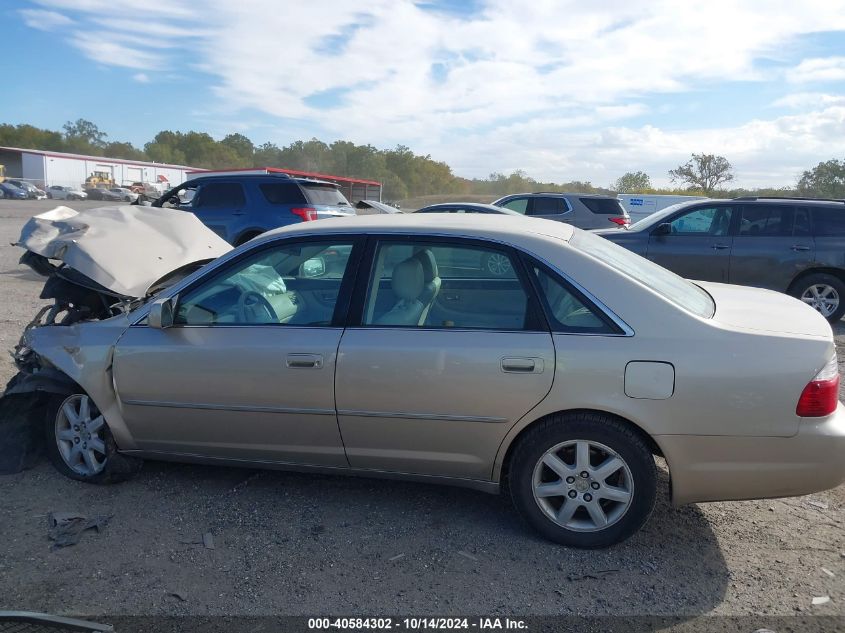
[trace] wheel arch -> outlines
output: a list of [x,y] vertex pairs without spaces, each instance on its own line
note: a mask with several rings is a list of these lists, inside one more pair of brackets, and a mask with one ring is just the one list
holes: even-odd
[[239,233],[237,237],[233,242],[233,246],[237,247],[242,245],[248,241],[260,235],[267,230],[255,227],[251,228],[245,229]]
[[529,422],[514,432],[513,428],[501,444],[494,466],[493,479],[506,487],[510,463],[516,447],[522,438],[539,424],[548,419],[555,416],[588,413],[609,416],[632,429],[645,443],[655,456],[666,457],[658,442],[638,424],[618,414],[599,409],[583,408],[558,410],[544,415]]
[[787,287],[787,293],[791,294],[795,286],[803,279],[815,274],[828,274],[835,277],[845,284],[845,270],[833,267],[825,266],[818,266],[803,270],[794,277],[789,283]]

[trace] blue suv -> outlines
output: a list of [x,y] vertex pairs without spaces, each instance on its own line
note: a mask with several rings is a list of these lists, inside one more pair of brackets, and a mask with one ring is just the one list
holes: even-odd
[[332,217],[354,215],[355,211],[336,184],[327,181],[293,177],[283,174],[245,174],[241,175],[217,175],[194,178],[168,191],[151,205],[192,212],[207,226],[231,244],[238,246],[268,230],[294,223]]

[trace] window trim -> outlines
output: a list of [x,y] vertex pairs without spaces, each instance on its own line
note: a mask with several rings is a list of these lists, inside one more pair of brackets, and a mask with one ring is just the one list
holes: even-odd
[[[506,243],[488,241],[483,239],[453,235],[420,234],[408,233],[373,234],[368,236],[361,262],[357,270],[357,279],[352,294],[352,301],[347,314],[346,328],[353,329],[371,330],[438,331],[461,332],[517,332],[524,333],[551,332],[550,327],[541,303],[522,260],[521,251]],[[413,326],[369,325],[363,323],[371,278],[379,245],[386,242],[415,243],[427,242],[439,245],[453,243],[460,246],[473,247],[501,252],[510,258],[518,280],[526,294],[526,320],[531,326],[518,329],[502,328],[471,328],[432,326]]]
[[[632,335],[633,331],[620,319],[611,317],[612,312],[592,295],[561,273],[536,257],[521,251],[520,255],[524,259],[523,264],[529,271],[529,277],[549,325],[552,333],[597,336],[621,336]],[[568,327],[558,321],[554,316],[545,294],[540,286],[536,275],[530,273],[531,266],[536,267],[547,275],[558,281],[561,285],[610,328],[610,331],[598,332],[589,328]]]
[[[337,234],[327,233],[322,235],[304,235],[269,241],[241,253],[211,270],[166,297],[174,302],[173,308],[174,316],[178,310],[183,295],[190,292],[207,282],[212,282],[229,273],[243,261],[266,251],[294,244],[321,242],[348,242],[353,246],[341,281],[338,296],[330,325],[295,325],[266,323],[262,324],[235,323],[231,324],[173,324],[171,328],[244,328],[269,327],[335,329],[344,327],[351,300],[351,294],[363,253],[364,239],[361,235]],[[146,321],[148,309],[132,326],[147,326]]]

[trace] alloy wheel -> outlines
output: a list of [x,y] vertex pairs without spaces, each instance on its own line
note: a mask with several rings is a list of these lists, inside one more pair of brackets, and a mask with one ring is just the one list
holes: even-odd
[[545,515],[555,523],[567,529],[580,532],[594,532],[605,529],[619,521],[625,514],[631,505],[634,493],[634,484],[631,470],[625,461],[616,451],[601,443],[585,440],[571,440],[556,445],[544,453],[534,468],[532,484],[534,499]]
[[68,397],[58,409],[55,424],[55,436],[60,455],[67,466],[75,472],[84,476],[92,476],[101,472],[106,466],[106,448],[104,436],[105,424],[104,418],[86,395],[76,394]]
[[507,256],[496,253],[489,254],[487,261],[487,269],[494,275],[499,276],[503,276],[509,273],[512,267],[509,259]]
[[815,309],[825,317],[829,317],[838,309],[840,301],[839,295],[835,288],[827,284],[815,284],[808,287],[801,296],[801,300]]

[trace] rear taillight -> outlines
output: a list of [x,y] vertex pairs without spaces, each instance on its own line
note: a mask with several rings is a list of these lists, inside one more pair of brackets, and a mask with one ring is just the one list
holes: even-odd
[[291,208],[291,213],[299,217],[304,221],[313,221],[317,219],[317,213],[316,208],[304,207],[302,208]]
[[627,227],[630,223],[630,219],[621,215],[620,217],[613,217],[607,218],[612,222],[618,225]]
[[839,381],[838,363],[836,353],[825,366],[805,387],[800,396],[796,409],[796,414],[801,417],[820,417],[829,415],[835,411],[838,403]]

